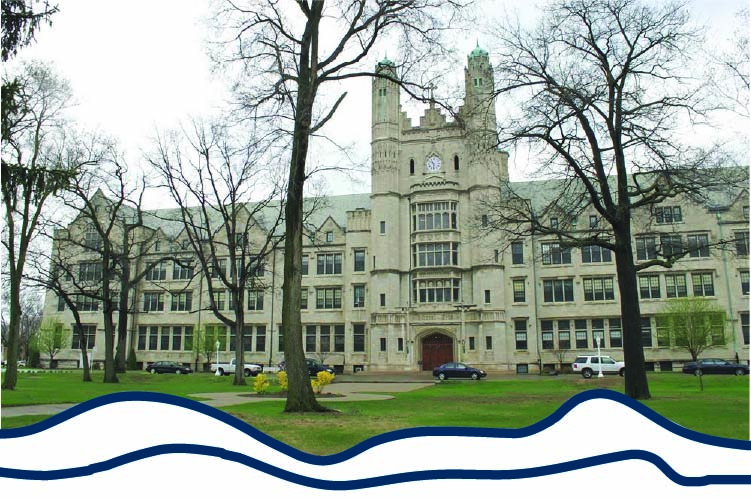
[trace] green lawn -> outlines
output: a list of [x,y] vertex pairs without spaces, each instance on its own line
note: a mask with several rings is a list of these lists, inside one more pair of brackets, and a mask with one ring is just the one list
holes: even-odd
[[[383,401],[345,402],[325,398],[323,403],[339,412],[323,414],[289,415],[282,413],[284,402],[267,401],[231,406],[223,409],[273,437],[306,452],[317,454],[330,454],[344,450],[370,437],[392,430],[420,426],[463,426],[517,428],[531,425],[548,416],[570,397],[583,390],[601,387],[622,391],[623,379],[615,377],[586,380],[578,377],[538,378],[520,378],[471,382],[473,381],[448,381],[420,390],[395,395],[396,399]],[[700,390],[697,378],[677,373],[653,373],[648,376],[653,399],[644,402],[647,406],[684,427],[710,435],[749,440],[749,377],[704,376],[704,391]],[[156,391],[184,396],[194,393],[244,390],[232,386],[230,377],[220,378],[207,374],[153,376],[143,373],[123,374],[119,385],[104,385],[97,373],[97,382],[86,384],[80,383],[80,374],[23,374],[15,391],[2,393],[2,406],[38,403],[79,402],[112,391]],[[44,415],[2,419],[2,428],[23,426],[42,420]],[[336,383],[327,388],[336,392]],[[252,384],[246,390],[252,393]]]

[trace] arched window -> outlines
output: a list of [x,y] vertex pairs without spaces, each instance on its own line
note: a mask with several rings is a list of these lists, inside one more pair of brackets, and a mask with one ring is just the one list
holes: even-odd
[[457,172],[459,169],[459,159],[458,155],[454,155],[454,168]]
[[410,159],[410,175],[414,175],[415,169],[415,163],[414,159]]

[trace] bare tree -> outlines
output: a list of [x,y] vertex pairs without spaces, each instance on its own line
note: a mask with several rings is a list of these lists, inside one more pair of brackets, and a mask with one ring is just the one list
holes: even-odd
[[34,342],[39,352],[44,353],[49,357],[49,369],[55,368],[56,364],[54,359],[61,349],[69,343],[70,337],[70,332],[65,329],[62,324],[51,320],[46,320],[41,324],[35,337]]
[[[30,343],[35,333],[37,332],[42,321],[42,315],[43,305],[40,297],[37,291],[32,289],[22,293],[21,302],[21,316],[18,343],[19,347],[18,356],[20,360],[28,360],[30,349]],[[9,327],[5,313],[2,314],[2,330],[1,334],[3,347],[8,345],[8,335]],[[2,303],[7,305],[9,298],[8,289],[4,286]]]
[[749,10],[747,6],[737,13],[736,20],[739,21],[729,39],[729,48],[709,54],[715,64],[710,66],[712,83],[719,96],[725,101],[724,106],[745,119],[749,119],[749,91],[751,87],[751,79],[749,63],[748,27],[749,23]]
[[7,256],[7,267],[3,271],[7,273],[10,286],[8,345],[8,366],[2,389],[14,389],[17,381],[17,362],[19,330],[21,315],[21,285],[31,243],[44,220],[43,209],[50,198],[64,190],[84,166],[99,162],[99,152],[78,141],[70,132],[70,124],[65,123],[64,112],[71,98],[71,92],[68,83],[53,73],[46,65],[31,62],[15,80],[17,91],[15,97],[17,106],[8,112],[2,138],[2,169],[1,184],[4,214],[4,222],[2,243]]
[[[346,91],[329,100],[325,88],[341,93],[337,86],[352,78],[377,76],[369,64],[369,54],[384,43],[401,41],[401,70],[412,70],[417,62],[431,64],[430,56],[442,50],[441,36],[455,18],[464,2],[440,0],[340,0],[336,1],[298,0],[294,4],[269,0],[264,2],[228,3],[217,18],[223,27],[232,34],[228,62],[239,66],[242,72],[237,88],[247,114],[257,125],[279,133],[290,147],[285,216],[285,253],[282,316],[285,332],[285,360],[290,384],[284,412],[327,411],[316,400],[310,386],[303,349],[300,304],[303,228],[303,199],[305,183],[311,173],[307,161],[311,137],[318,135],[346,98]],[[389,77],[418,96],[427,86],[409,86],[404,79],[390,73]]]
[[[489,226],[509,235],[550,236],[566,247],[597,246],[611,250],[615,255],[624,336],[625,394],[636,399],[650,399],[640,335],[640,311],[636,272],[654,265],[669,267],[686,252],[658,252],[654,258],[636,264],[632,245],[632,218],[636,211],[682,195],[700,203],[714,191],[747,183],[747,170],[717,169],[716,151],[700,150],[680,143],[678,129],[684,119],[702,118],[701,88],[693,84],[690,58],[699,44],[698,32],[691,28],[684,7],[675,3],[654,5],[636,0],[561,0],[547,7],[537,28],[529,31],[518,26],[504,26],[496,32],[501,46],[497,74],[497,94],[505,99],[518,98],[520,112],[508,118],[500,130],[500,145],[530,145],[541,157],[541,174],[559,179],[531,184],[534,193],[524,193],[505,182],[486,209],[492,212]],[[590,213],[596,214],[597,224],[576,226],[577,218]],[[550,216],[557,216],[555,227]]]
[[[237,360],[233,385],[245,385],[244,361],[245,343],[245,303],[250,294],[263,294],[267,287],[264,282],[265,262],[284,237],[278,231],[283,214],[282,185],[274,181],[278,176],[273,167],[275,163],[262,139],[240,142],[227,127],[215,124],[210,126],[194,123],[192,131],[188,134],[189,151],[184,151],[178,138],[158,140],[158,152],[150,157],[150,162],[160,173],[169,192],[179,208],[177,219],[184,227],[184,236],[198,262],[199,271],[206,279],[210,311],[235,334],[235,359]],[[228,315],[225,300],[225,291],[230,311]]]

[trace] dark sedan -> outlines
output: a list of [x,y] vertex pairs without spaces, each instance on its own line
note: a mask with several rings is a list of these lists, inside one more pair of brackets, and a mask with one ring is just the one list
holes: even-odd
[[150,363],[146,366],[145,370],[153,374],[171,373],[178,374],[188,374],[193,372],[190,368],[174,362],[166,361],[159,361],[157,362]]
[[744,364],[739,364],[720,359],[709,358],[700,360],[697,362],[689,362],[683,365],[682,373],[693,374],[697,376],[704,374],[733,374],[737,376],[745,375],[749,375],[749,366]]
[[474,368],[462,363],[450,362],[452,363],[447,363],[433,369],[433,376],[441,380],[452,378],[470,378],[474,380],[479,380],[487,375],[485,371],[480,369]]
[[[316,377],[319,372],[324,371],[334,375],[335,373],[334,369],[327,365],[323,364],[316,360],[310,358],[306,358],[306,363],[310,378],[311,377]],[[286,362],[282,361],[278,366],[280,371],[286,371]]]

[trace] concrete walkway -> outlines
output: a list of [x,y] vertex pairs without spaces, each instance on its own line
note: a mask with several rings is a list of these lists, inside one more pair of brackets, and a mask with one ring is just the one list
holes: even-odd
[[[349,378],[345,376],[344,381],[332,383],[326,388],[326,392],[343,395],[332,399],[337,402],[373,400],[385,400],[394,398],[392,394],[414,390],[436,384],[432,380],[408,381],[386,381],[382,382],[370,381],[357,381],[357,377]],[[192,394],[188,396],[198,399],[203,403],[217,408],[226,406],[267,401],[272,400],[281,401],[286,400],[282,397],[256,397],[250,388],[242,392],[204,393]],[[3,417],[11,417],[27,415],[53,415],[74,406],[76,404],[46,404],[41,405],[2,407],[0,413]]]

